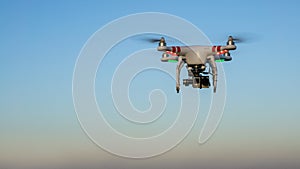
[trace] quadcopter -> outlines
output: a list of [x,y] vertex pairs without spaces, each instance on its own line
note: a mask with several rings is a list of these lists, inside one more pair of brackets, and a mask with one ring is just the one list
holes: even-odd
[[[200,89],[205,88],[209,88],[211,85],[209,79],[209,74],[212,75],[213,85],[213,90],[216,94],[217,84],[217,67],[216,62],[232,61],[229,51],[232,50],[236,50],[235,42],[240,40],[229,36],[227,42],[226,46],[201,46],[197,45],[193,46],[167,46],[164,36],[159,39],[152,39],[151,42],[158,42],[157,51],[163,52],[161,60],[163,62],[177,62],[176,73],[176,90],[178,94],[180,90],[180,74],[181,70],[185,64],[188,72],[188,78],[183,80],[183,85],[187,86],[191,85],[194,88],[198,88]],[[210,70],[206,71],[208,63],[209,65],[209,69]]]

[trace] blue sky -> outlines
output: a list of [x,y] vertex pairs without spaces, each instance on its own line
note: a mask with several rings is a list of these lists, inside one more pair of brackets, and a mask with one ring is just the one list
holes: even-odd
[[[75,166],[79,168],[163,168],[224,168],[299,168],[300,145],[299,84],[299,65],[300,58],[297,51],[300,37],[299,8],[299,1],[157,1],[1,1],[0,10],[1,31],[0,46],[0,118],[0,168],[71,168]],[[213,43],[222,44],[229,34],[241,34],[249,32],[255,35],[257,41],[246,44],[239,44],[238,51],[232,53],[233,61],[223,64],[226,73],[227,89],[227,100],[223,118],[218,130],[210,140],[204,145],[197,145],[197,135],[201,126],[201,118],[192,131],[191,135],[178,147],[170,152],[155,158],[146,160],[133,160],[116,157],[100,149],[91,142],[81,129],[77,120],[72,100],[72,76],[77,57],[81,49],[89,37],[96,31],[109,22],[123,16],[141,12],[161,12],[176,15],[189,21],[195,25],[205,33]],[[172,80],[166,76],[166,84],[173,85]],[[156,75],[148,73],[152,80]],[[157,88],[157,83],[151,84]],[[170,25],[169,29],[175,26]]]

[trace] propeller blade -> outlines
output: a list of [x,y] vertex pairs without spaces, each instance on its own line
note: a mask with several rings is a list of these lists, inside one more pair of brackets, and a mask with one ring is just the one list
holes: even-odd
[[229,36],[228,41],[231,37],[233,41],[237,43],[250,43],[258,41],[260,39],[258,35],[257,34],[249,33],[239,33],[233,36]]
[[155,43],[160,41],[160,39],[148,38],[150,39],[144,39],[147,41],[151,43]]
[[145,41],[151,43],[153,43],[160,42],[161,38],[157,38],[147,37],[143,37],[139,38],[140,40]]
[[179,45],[184,45],[181,41],[165,35],[150,34],[146,34],[144,35],[140,35],[135,38],[136,40],[143,41],[149,43],[157,43],[161,41],[162,39],[163,38],[165,42],[171,43],[175,43]]
[[236,37],[233,38],[232,36],[229,37],[232,37],[232,40],[237,43],[243,43],[247,42],[247,39],[239,37],[238,38]]

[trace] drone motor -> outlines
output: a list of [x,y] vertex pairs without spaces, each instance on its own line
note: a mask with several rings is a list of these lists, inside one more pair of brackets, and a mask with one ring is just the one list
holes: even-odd
[[159,46],[166,46],[166,43],[164,37],[161,37],[160,41],[159,42]]

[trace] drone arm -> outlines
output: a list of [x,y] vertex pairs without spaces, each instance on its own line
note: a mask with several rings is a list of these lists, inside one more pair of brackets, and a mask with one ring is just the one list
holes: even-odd
[[209,62],[211,69],[212,67],[213,82],[214,89],[214,93],[216,92],[217,84],[217,67],[215,61],[214,56],[209,56],[208,58],[208,62]]
[[158,46],[157,49],[159,51],[171,51],[172,49],[172,48],[165,46]]
[[223,46],[222,45],[221,50],[235,50],[236,49],[236,45],[225,45],[227,46]]
[[177,94],[179,92],[180,88],[180,72],[184,64],[184,60],[183,62],[182,57],[178,57],[178,61],[176,69],[176,86]]
[[178,56],[171,56],[167,57],[162,57],[161,60],[163,62],[168,62],[170,60],[174,60],[174,61],[178,60]]

